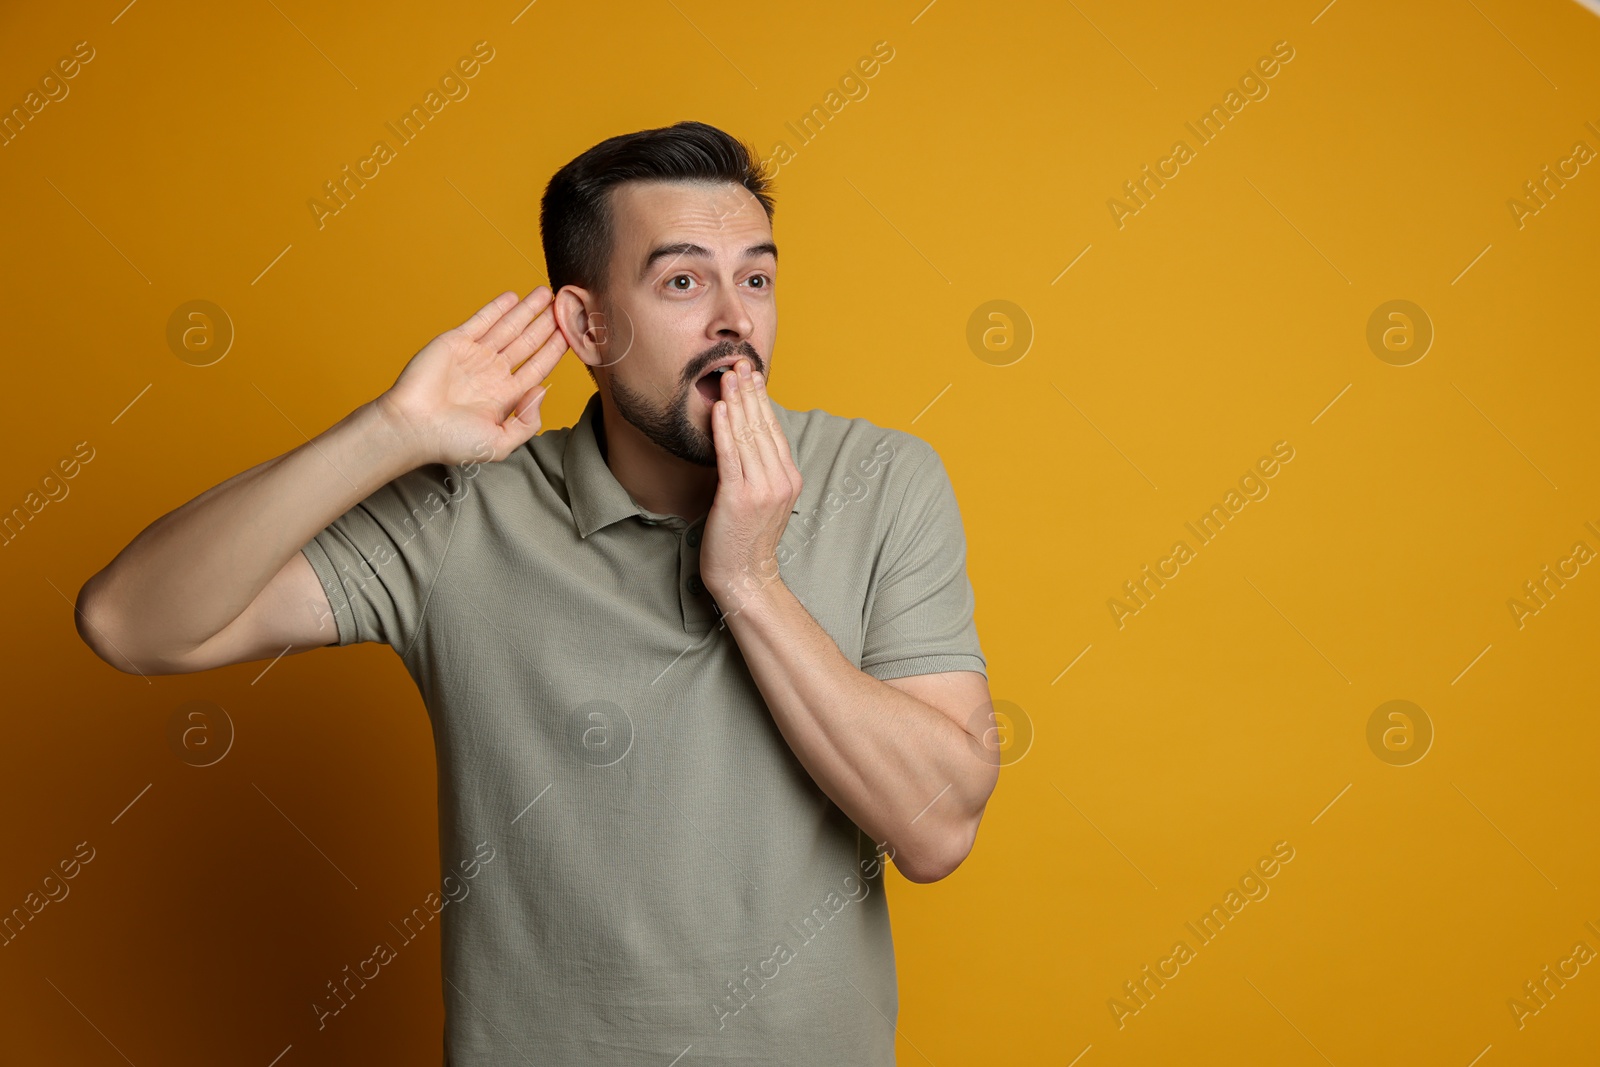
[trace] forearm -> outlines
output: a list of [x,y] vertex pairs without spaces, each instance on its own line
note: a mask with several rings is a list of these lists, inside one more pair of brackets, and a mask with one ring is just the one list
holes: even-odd
[[373,403],[365,404],[309,442],[228,479],[152,523],[84,586],[78,604],[89,624],[107,635],[133,660],[191,651],[219,632],[243,612],[267,584],[314,535],[378,487],[420,464],[416,453]]
[[996,779],[995,762],[981,758],[979,741],[944,713],[854,667],[783,582],[770,581],[723,618],[733,633],[747,664],[783,736],[817,784],[876,844],[889,846],[897,868],[914,881],[932,881],[966,856]]

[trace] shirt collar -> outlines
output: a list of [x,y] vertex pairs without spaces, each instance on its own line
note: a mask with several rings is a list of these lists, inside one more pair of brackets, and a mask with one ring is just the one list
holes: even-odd
[[600,452],[595,432],[596,423],[603,419],[600,395],[598,391],[591,395],[565,444],[563,464],[572,515],[580,537],[586,538],[596,530],[638,513],[638,507],[611,472]]
[[[642,510],[612,473],[600,451],[595,431],[597,422],[603,425],[603,410],[600,395],[597,391],[591,395],[564,446],[563,467],[573,519],[580,537],[586,538],[595,531],[628,517],[642,514]],[[773,401],[774,412],[795,456],[798,466],[798,445],[791,430],[790,412]],[[799,509],[794,509],[791,514],[799,514]]]

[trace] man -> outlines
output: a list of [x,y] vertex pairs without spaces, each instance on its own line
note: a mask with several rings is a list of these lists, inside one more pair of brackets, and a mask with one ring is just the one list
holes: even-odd
[[[124,671],[173,674],[362,640],[390,643],[417,683],[432,721],[439,762],[442,868],[451,873],[482,847],[471,894],[441,912],[447,1064],[686,1064],[893,1064],[897,994],[882,859],[918,883],[946,877],[968,854],[997,775],[984,659],[977,641],[960,515],[940,457],[921,439],[859,419],[787,410],[766,393],[777,326],[771,195],[751,152],[719,129],[690,121],[604,140],[559,170],[546,188],[540,221],[552,288],[502,296],[419,351],[389,389],[304,446],[233,477],[149,526],[79,594],[79,632],[101,657]],[[538,434],[543,381],[570,346],[598,385],[575,426]]]

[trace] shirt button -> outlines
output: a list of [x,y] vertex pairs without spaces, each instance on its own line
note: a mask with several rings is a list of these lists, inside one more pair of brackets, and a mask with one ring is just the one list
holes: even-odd
[[692,593],[698,596],[706,593],[706,589],[698,574],[690,578],[689,583],[689,587]]
[[690,547],[698,547],[701,537],[701,527],[696,526],[688,530],[686,539]]

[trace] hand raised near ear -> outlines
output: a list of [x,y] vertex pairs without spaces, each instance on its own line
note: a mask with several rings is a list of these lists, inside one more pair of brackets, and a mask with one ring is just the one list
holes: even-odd
[[542,284],[519,302],[514,292],[504,292],[461,325],[434,338],[407,363],[393,385],[375,400],[376,407],[425,463],[495,462],[504,459],[541,429],[540,405],[546,390],[540,385],[568,349],[551,312],[552,293]]

